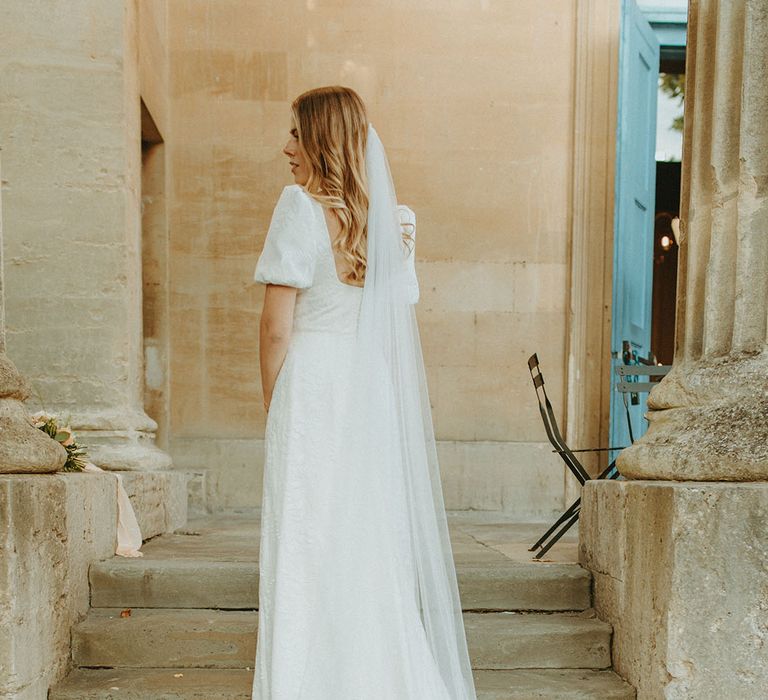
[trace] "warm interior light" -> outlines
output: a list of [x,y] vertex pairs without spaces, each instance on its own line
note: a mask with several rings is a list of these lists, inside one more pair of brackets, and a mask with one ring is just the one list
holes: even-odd
[[672,245],[672,241],[670,237],[666,235],[664,235],[661,239],[661,245],[662,247],[665,251],[670,249]]

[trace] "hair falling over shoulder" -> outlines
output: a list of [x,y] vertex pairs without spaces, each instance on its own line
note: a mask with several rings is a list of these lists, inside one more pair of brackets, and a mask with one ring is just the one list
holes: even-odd
[[298,134],[299,146],[303,149],[310,172],[305,188],[309,194],[329,208],[340,222],[340,231],[333,245],[348,264],[347,282],[358,285],[364,281],[366,267],[368,192],[366,177],[365,155],[368,126],[368,116],[363,100],[352,88],[334,85],[316,88],[300,94],[293,102],[291,107]]

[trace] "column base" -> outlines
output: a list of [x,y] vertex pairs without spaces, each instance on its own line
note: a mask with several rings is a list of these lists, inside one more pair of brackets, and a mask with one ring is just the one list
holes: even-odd
[[130,409],[107,409],[99,411],[79,412],[73,417],[72,426],[80,443],[86,447],[88,459],[103,469],[126,471],[163,471],[172,468],[171,456],[154,444],[156,422],[142,411]]
[[768,516],[768,483],[737,483],[634,481],[590,481],[584,486],[580,525],[580,562],[594,574],[594,596],[597,615],[613,625],[613,661],[615,670],[637,688],[637,700],[653,699],[680,700],[691,698],[741,698],[764,697],[768,688],[768,666],[764,663],[768,639],[766,589],[768,585],[768,543],[764,531]]
[[23,403],[30,396],[30,386],[7,356],[0,351],[0,473],[8,474],[13,473],[27,474],[55,472],[63,466],[67,458],[66,451],[60,444],[38,429],[33,426],[29,418],[29,413]]
[[78,438],[87,446],[89,460],[103,469],[122,471],[164,471],[172,468],[172,460],[170,456],[154,444],[154,434],[137,432],[131,433],[123,433],[100,431],[77,431]]
[[714,481],[768,481],[768,352],[758,353],[733,355],[677,364],[657,387],[652,390],[648,399],[648,429],[645,435],[620,453],[617,463],[620,474],[629,479],[648,479]]

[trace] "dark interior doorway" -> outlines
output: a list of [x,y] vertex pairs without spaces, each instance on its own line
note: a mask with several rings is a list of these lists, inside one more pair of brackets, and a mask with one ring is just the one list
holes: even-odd
[[[673,363],[676,307],[676,296],[678,253],[678,246],[672,227],[672,219],[679,216],[681,177],[681,161],[656,161],[656,168],[653,284],[652,301],[651,345],[652,353],[658,363],[669,365]],[[678,47],[672,56],[666,55],[663,45],[659,73],[680,76],[685,76],[685,60]],[[666,125],[657,124],[657,129]]]

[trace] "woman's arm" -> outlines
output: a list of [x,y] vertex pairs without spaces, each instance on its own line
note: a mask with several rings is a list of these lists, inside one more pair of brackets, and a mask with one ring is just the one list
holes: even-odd
[[286,355],[291,335],[297,288],[267,283],[260,323],[260,366],[265,410],[269,410],[275,382]]

